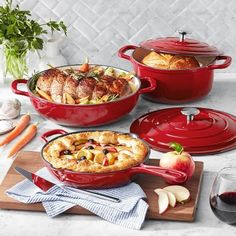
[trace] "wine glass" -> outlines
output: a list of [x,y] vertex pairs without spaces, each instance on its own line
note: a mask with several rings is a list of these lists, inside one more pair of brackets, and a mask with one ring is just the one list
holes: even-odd
[[236,224],[236,167],[225,167],[219,171],[214,181],[210,195],[209,199],[211,208],[216,217],[222,221],[227,223],[230,224]]

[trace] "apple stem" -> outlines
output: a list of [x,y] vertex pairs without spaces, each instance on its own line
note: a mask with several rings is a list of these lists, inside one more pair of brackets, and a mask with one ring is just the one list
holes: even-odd
[[181,154],[183,151],[184,150],[182,145],[180,144],[175,142],[171,142],[169,146],[169,147],[173,149],[179,154]]

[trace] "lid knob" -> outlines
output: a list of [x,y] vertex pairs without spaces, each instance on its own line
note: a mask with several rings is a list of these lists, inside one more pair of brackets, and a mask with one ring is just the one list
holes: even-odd
[[180,39],[179,40],[180,42],[184,42],[185,38],[187,34],[191,34],[191,32],[190,31],[182,30],[178,30],[179,36],[180,34]]
[[198,115],[200,112],[200,110],[196,108],[190,107],[185,107],[187,108],[183,108],[181,111],[181,113],[187,117],[187,123],[190,123],[194,118],[194,116]]

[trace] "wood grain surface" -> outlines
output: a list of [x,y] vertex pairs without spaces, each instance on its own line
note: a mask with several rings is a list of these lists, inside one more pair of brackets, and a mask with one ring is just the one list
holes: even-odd
[[[149,207],[146,218],[151,219],[175,220],[178,221],[193,221],[195,216],[200,190],[201,183],[203,172],[203,162],[196,161],[196,169],[193,177],[183,185],[188,188],[191,194],[191,200],[184,204],[178,204],[175,208],[169,207],[165,213],[161,215],[158,214],[158,196],[152,191],[156,188],[162,188],[168,185],[160,178],[150,175],[138,175],[134,182],[139,184],[145,192],[147,196],[147,202],[149,205]],[[9,171],[6,177],[0,186],[0,208],[3,209],[26,210],[27,211],[45,211],[41,203],[31,204],[25,204],[8,197],[5,193],[6,190],[13,186],[17,183],[24,179],[22,176],[15,172],[14,167],[17,166],[24,168],[29,171],[34,172],[38,171],[43,165],[38,152],[20,152],[18,156]],[[79,206],[75,206],[67,211],[67,213],[86,215],[93,214],[87,210],[82,208]],[[151,159],[148,164],[151,165],[158,165],[159,160]]]

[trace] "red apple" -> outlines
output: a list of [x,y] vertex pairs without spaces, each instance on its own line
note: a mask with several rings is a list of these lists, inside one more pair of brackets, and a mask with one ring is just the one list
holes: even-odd
[[160,167],[167,168],[175,170],[181,171],[187,174],[189,180],[191,177],[194,173],[195,169],[195,165],[194,161],[189,153],[185,152],[184,152],[183,148],[180,144],[176,143],[172,143],[171,142],[170,147],[174,149],[174,151],[165,153],[160,160]]

